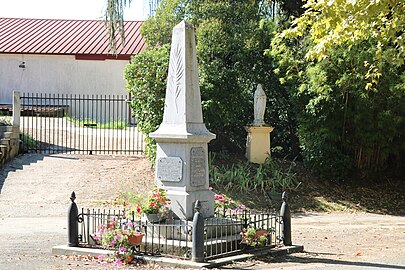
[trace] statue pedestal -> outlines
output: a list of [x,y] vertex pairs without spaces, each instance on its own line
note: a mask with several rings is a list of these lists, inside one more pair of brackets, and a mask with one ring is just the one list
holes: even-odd
[[271,155],[270,148],[270,134],[273,130],[273,128],[269,126],[246,126],[245,129],[248,133],[247,137],[246,148],[246,155],[247,159],[251,162],[260,164],[264,163],[267,157]]

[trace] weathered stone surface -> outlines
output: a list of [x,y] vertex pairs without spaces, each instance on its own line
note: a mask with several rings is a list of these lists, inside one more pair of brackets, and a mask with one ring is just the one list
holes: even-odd
[[246,151],[246,158],[251,162],[259,164],[263,164],[267,158],[271,155],[270,136],[271,131],[272,132],[273,128],[269,126],[249,126],[245,128],[247,132]]
[[183,162],[181,158],[179,157],[162,157],[157,160],[156,165],[156,172],[157,178],[161,181],[173,181],[178,182],[182,180],[182,168]]
[[191,147],[190,164],[190,178],[191,186],[200,186],[205,184],[207,175],[206,160],[205,158],[206,154],[203,147],[193,147],[192,149]]
[[[194,28],[183,20],[173,30],[171,50],[163,120],[158,129],[149,135],[157,142],[157,152],[156,157],[157,163],[155,180],[157,185],[167,190],[167,195],[172,200],[171,209],[178,218],[191,220],[193,216],[193,206],[196,200],[200,200],[203,204],[203,217],[211,217],[214,213],[214,194],[209,190],[208,173],[208,142],[215,138],[215,134],[210,133],[203,122],[196,53]],[[179,158],[183,163],[181,167],[182,172],[180,177],[180,166],[176,165],[170,166],[173,172],[169,172],[170,168],[166,161]],[[163,161],[163,167],[159,165],[159,161]]]
[[172,45],[170,55],[170,59],[163,120],[158,130],[151,134],[152,138],[161,139],[170,138],[171,142],[175,139],[198,140],[202,140],[208,142],[216,137],[207,130],[203,121],[197,63],[194,28],[184,20],[174,27],[172,37]]
[[12,159],[18,155],[19,153],[19,127],[17,126],[0,126],[0,168],[8,161]]

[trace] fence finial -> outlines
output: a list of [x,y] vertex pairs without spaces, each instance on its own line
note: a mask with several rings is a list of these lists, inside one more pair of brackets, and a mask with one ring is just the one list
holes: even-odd
[[201,212],[201,204],[199,200],[196,200],[195,205],[194,207],[195,211],[193,219],[192,236],[192,261],[197,262],[204,262],[204,220]]
[[72,202],[73,203],[76,198],[75,192],[73,191],[70,197],[70,198]]
[[281,218],[282,216],[281,232],[283,240],[283,244],[286,246],[290,246],[292,245],[291,234],[291,215],[288,203],[287,202],[287,194],[288,193],[284,192],[282,194],[282,198],[283,202],[281,206],[280,213]]
[[201,204],[199,200],[196,200],[194,209],[196,213],[197,212],[200,212],[201,208]]
[[76,204],[74,201],[76,198],[75,192],[72,192],[70,198],[72,202],[69,208],[68,213],[68,246],[72,247],[76,247],[79,245],[78,226],[78,209]]
[[288,196],[287,192],[284,191],[282,194],[282,198],[283,202],[287,202]]

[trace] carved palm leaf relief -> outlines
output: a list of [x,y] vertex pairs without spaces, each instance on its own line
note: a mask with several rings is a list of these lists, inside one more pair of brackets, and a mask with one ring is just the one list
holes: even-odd
[[182,49],[178,44],[173,50],[170,61],[170,70],[169,87],[173,92],[174,90],[174,100],[176,108],[177,113],[178,111],[178,103],[177,103],[179,95],[182,90],[183,87],[181,82],[184,75],[184,68],[182,58]]

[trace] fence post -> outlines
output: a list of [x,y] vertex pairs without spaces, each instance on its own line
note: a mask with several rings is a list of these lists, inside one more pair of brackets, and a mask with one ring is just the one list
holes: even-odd
[[195,211],[193,219],[192,236],[192,261],[197,262],[204,262],[204,220],[202,214],[200,213],[201,207],[201,203],[197,200],[195,203]]
[[12,125],[15,126],[20,126],[20,109],[21,105],[20,96],[20,92],[18,91],[13,91],[13,110]]
[[78,209],[76,203],[73,201],[76,199],[75,192],[72,192],[71,196],[70,198],[72,202],[69,208],[68,213],[68,246],[73,247],[77,247],[79,243],[78,228]]
[[283,244],[286,246],[290,246],[292,245],[291,236],[291,216],[289,206],[287,202],[287,194],[288,193],[284,192],[282,194],[282,198],[283,202],[281,206],[280,213],[281,218],[282,216],[281,231],[281,235],[283,240]]

